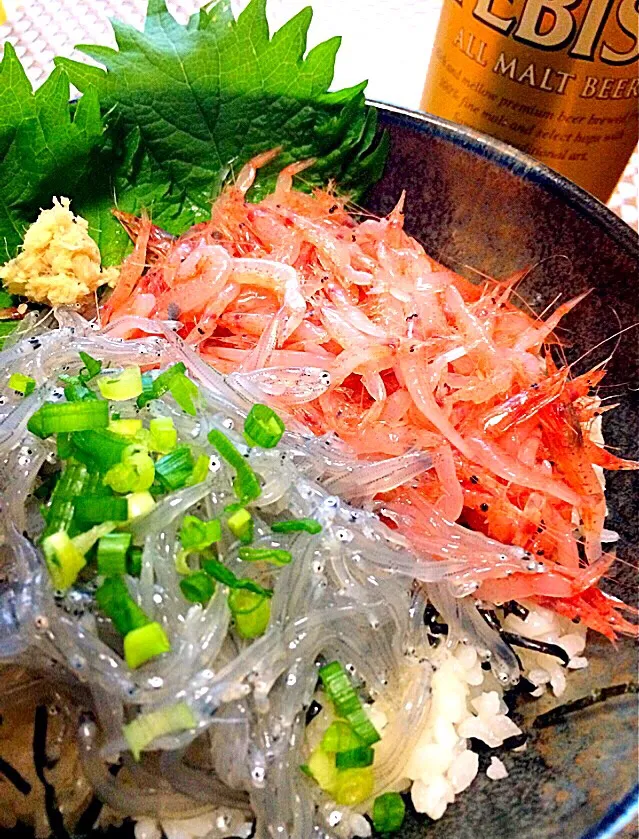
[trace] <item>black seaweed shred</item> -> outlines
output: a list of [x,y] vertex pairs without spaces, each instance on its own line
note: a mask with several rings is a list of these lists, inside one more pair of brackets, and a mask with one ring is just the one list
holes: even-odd
[[4,759],[0,757],[0,773],[22,794],[26,796],[31,792],[32,787],[30,783],[22,776],[20,772]]
[[485,609],[479,608],[478,610],[490,628],[497,632],[501,632],[501,625],[499,620],[495,611],[490,609]]
[[533,723],[533,728],[542,729],[560,722],[568,715],[589,708],[594,705],[615,697],[639,693],[639,684],[635,682],[629,682],[593,690],[588,694],[578,699],[568,702],[538,716]]
[[435,635],[443,635],[448,634],[448,625],[437,621],[438,613],[436,608],[432,603],[428,603],[425,609],[423,620],[430,634]]
[[51,768],[51,762],[48,758],[46,749],[48,722],[48,711],[46,705],[38,705],[35,711],[33,738],[33,754],[35,771],[44,788],[46,813],[53,836],[57,839],[71,839],[65,827],[63,818],[58,807],[55,789],[45,776],[45,769]]
[[564,649],[558,645],[546,642],[540,640],[527,638],[514,633],[502,631],[502,639],[511,646],[516,646],[533,651],[549,655],[559,659],[565,667],[569,664],[570,657]]
[[506,751],[510,751],[523,746],[527,743],[528,736],[524,731],[520,734],[505,739],[501,745],[496,747],[491,747],[481,740],[474,738],[469,738],[469,749],[479,755],[488,755],[486,756],[498,755]]
[[526,619],[530,613],[528,609],[516,601],[514,599],[503,604],[502,608],[505,616],[512,614],[522,620]]

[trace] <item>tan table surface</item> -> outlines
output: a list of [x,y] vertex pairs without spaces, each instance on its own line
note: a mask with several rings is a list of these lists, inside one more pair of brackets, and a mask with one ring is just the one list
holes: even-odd
[[[269,16],[273,26],[278,26],[306,5],[312,4],[315,11],[309,40],[314,43],[337,34],[344,36],[337,61],[335,84],[342,87],[369,78],[367,94],[370,98],[411,108],[418,108],[421,91],[432,46],[442,0],[269,0]],[[76,43],[113,43],[108,19],[114,17],[135,24],[141,24],[146,6],[145,0],[17,0],[18,8],[9,12],[10,20],[0,28],[0,37],[13,43],[34,85],[39,85],[51,69],[53,55],[71,55]],[[639,151],[636,150],[610,202],[610,207],[635,229],[639,231]],[[202,4],[202,0],[168,0],[168,6],[182,21]],[[246,4],[247,0],[231,0],[237,12]]]

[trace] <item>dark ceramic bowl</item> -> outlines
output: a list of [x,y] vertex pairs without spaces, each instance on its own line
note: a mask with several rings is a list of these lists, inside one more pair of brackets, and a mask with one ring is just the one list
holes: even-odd
[[[522,268],[535,266],[518,291],[538,313],[561,294],[563,301],[590,287],[593,291],[565,323],[564,337],[573,343],[568,356],[574,360],[623,327],[639,322],[639,241],[631,229],[587,193],[515,149],[483,135],[436,118],[378,104],[381,125],[391,134],[391,153],[383,179],[370,194],[366,206],[383,215],[393,208],[402,190],[406,190],[406,226],[439,261],[474,280],[479,272],[503,278]],[[567,694],[559,700],[520,701],[514,717],[530,735],[525,752],[500,754],[510,773],[507,779],[494,783],[484,775],[490,757],[480,755],[480,776],[436,824],[410,812],[399,839],[605,839],[637,819],[637,728],[636,697],[631,694],[597,702],[585,711],[569,713],[556,725],[534,728],[536,716],[592,691],[633,682],[637,673],[637,647],[622,641],[617,647],[593,637],[588,650],[590,666],[569,676]],[[639,457],[639,344],[635,330],[594,350],[577,371],[606,358],[614,348],[603,393],[619,396],[619,407],[605,418],[606,440],[628,457]],[[606,582],[610,591],[636,603],[636,569],[639,564],[639,521],[637,473],[609,474],[610,525],[621,534],[619,553],[627,563],[617,565],[614,579]],[[107,835],[113,839],[132,837],[131,823]],[[26,835],[19,827],[11,836],[20,839]],[[631,827],[624,837],[638,836]]]
[[[619,396],[619,407],[604,417],[605,439],[628,457],[639,457],[639,339],[635,329],[592,349],[622,328],[639,323],[639,239],[627,225],[586,192],[516,149],[466,128],[440,119],[378,104],[380,122],[391,134],[391,151],[385,174],[366,202],[370,209],[383,215],[391,210],[402,190],[406,190],[406,229],[423,243],[427,252],[449,267],[475,280],[478,272],[505,278],[521,268],[535,266],[518,291],[534,311],[541,312],[560,295],[563,301],[589,288],[594,290],[563,323],[571,347],[567,353],[571,361],[594,349],[575,370],[582,371],[612,354],[602,394]],[[531,728],[536,715],[595,690],[637,680],[637,646],[623,641],[617,647],[593,637],[588,652],[590,667],[569,676],[567,692],[560,700],[549,698],[518,704],[517,711],[531,734],[525,752],[502,755],[510,777],[494,783],[482,771],[489,759],[480,757],[480,776],[436,824],[415,815],[408,819],[401,839],[476,839],[480,837],[561,839],[603,839],[630,825],[625,836],[637,836],[637,705],[635,694],[602,701],[547,728]],[[609,526],[620,532],[619,556],[623,558],[605,588],[631,602],[637,603],[637,568],[639,564],[639,485],[636,472],[608,473]]]

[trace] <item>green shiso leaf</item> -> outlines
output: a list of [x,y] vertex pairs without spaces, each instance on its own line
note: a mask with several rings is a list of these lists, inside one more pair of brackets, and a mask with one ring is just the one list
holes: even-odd
[[127,246],[126,237],[109,213],[115,199],[119,208],[134,213],[146,208],[155,223],[175,234],[208,217],[211,203],[225,181],[256,153],[281,146],[280,156],[260,172],[252,196],[258,199],[272,188],[276,174],[287,163],[313,157],[316,164],[304,173],[305,185],[321,185],[331,179],[357,199],[381,174],[387,151],[387,138],[377,136],[375,111],[365,106],[364,83],[343,91],[329,92],[340,38],[332,38],[305,53],[312,10],[303,9],[270,38],[265,11],[266,0],[252,0],[236,21],[232,15],[229,0],[220,0],[192,17],[186,25],[179,24],[167,10],[164,0],[150,0],[143,33],[118,21],[113,23],[117,47],[85,46],[78,48],[102,65],[104,69],[61,58],[57,63],[84,94],[95,89],[108,122],[107,135],[113,162],[98,185],[93,172],[92,191],[74,204],[74,210],[88,218],[106,264],[119,263]]
[[86,187],[99,165],[104,139],[104,129],[96,90],[90,86],[86,88],[85,94],[77,105],[69,102],[69,81],[64,69],[55,69],[47,80],[35,93],[11,44],[6,42],[0,69],[0,263],[14,256],[22,240],[25,229],[36,217],[40,207],[51,206],[52,196],[74,195]]

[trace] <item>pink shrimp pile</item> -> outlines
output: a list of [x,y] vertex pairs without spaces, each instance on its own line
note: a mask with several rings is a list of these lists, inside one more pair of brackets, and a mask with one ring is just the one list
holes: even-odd
[[[123,267],[120,282],[102,308],[102,319],[125,336],[135,334],[135,316],[180,321],[180,335],[210,364],[224,373],[272,368],[320,368],[331,374],[323,391],[285,405],[286,411],[317,434],[333,431],[368,462],[422,450],[432,453],[433,469],[376,498],[381,515],[408,538],[418,555],[464,558],[476,572],[477,596],[494,603],[531,598],[612,638],[618,633],[636,634],[638,627],[622,616],[626,607],[597,587],[614,558],[601,549],[606,506],[598,469],[637,469],[639,464],[614,456],[592,440],[591,427],[603,410],[593,390],[605,373],[600,368],[573,379],[569,367],[556,367],[550,349],[558,322],[582,297],[563,304],[546,320],[531,316],[511,303],[520,274],[503,283],[489,279],[477,286],[435,262],[403,228],[403,198],[387,218],[357,220],[330,189],[309,194],[292,189],[292,180],[308,163],[293,164],[281,172],[274,192],[257,204],[245,200],[258,168],[273,157],[272,152],[252,160],[212,206],[211,219],[175,239],[144,219],[117,213],[136,245]],[[523,548],[540,573],[514,572],[495,544]]]

